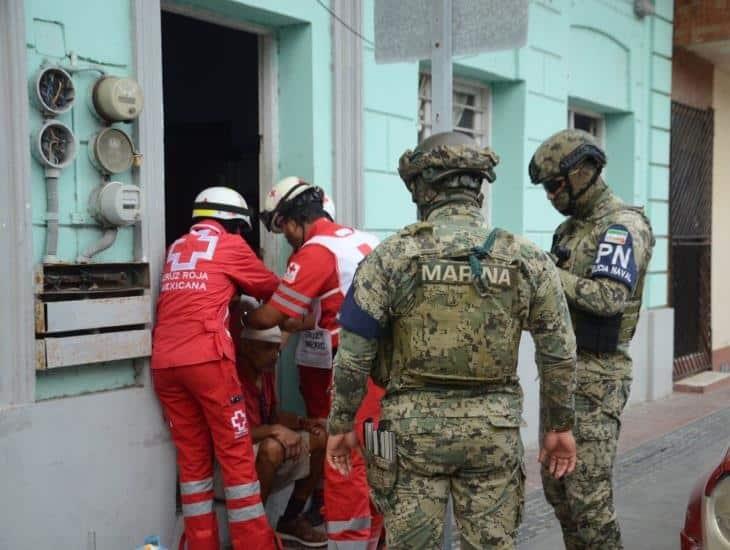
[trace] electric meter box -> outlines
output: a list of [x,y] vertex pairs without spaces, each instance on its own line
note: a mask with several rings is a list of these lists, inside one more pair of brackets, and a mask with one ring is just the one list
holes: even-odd
[[135,79],[125,77],[103,76],[93,83],[90,95],[93,112],[102,119],[108,122],[128,122],[138,118],[143,106],[143,96],[141,88]]
[[134,158],[134,146],[130,137],[122,130],[115,128],[107,127],[92,136],[89,140],[89,144],[88,149],[90,161],[98,171],[105,175],[117,174],[125,172],[131,168]]
[[71,109],[74,103],[76,93],[74,84],[71,75],[65,70],[60,67],[47,65],[40,68],[33,76],[30,81],[30,93],[31,103],[45,115],[53,117],[66,113]]
[[117,227],[133,225],[141,219],[141,193],[140,188],[134,185],[117,182],[107,182],[93,192],[90,198],[90,214],[104,227]]
[[31,135],[31,150],[32,154],[40,164],[47,168],[58,169],[66,167],[74,160],[77,149],[76,139],[71,129],[65,124],[57,120],[48,120],[37,130]]

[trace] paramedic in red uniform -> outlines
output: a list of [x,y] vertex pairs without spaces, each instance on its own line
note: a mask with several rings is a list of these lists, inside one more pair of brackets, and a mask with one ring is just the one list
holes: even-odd
[[[324,193],[319,189],[293,176],[278,182],[267,195],[262,220],[270,231],[283,233],[294,250],[280,285],[267,304],[247,315],[243,322],[252,328],[263,329],[282,324],[288,330],[302,330],[295,355],[300,377],[300,388],[309,417],[327,419],[331,401],[329,390],[332,380],[332,360],[338,344],[339,328],[337,316],[358,264],[379,242],[375,236],[333,223],[323,208]],[[353,460],[358,463],[350,477],[344,477],[325,462],[324,509],[330,548],[364,549],[376,547],[382,526],[382,518],[372,515],[364,462],[359,450],[353,450]],[[375,395],[376,385],[371,385],[374,391],[366,397],[364,409],[376,416],[382,391]]]
[[213,187],[200,192],[193,207],[193,224],[188,234],[178,239],[169,247],[163,271],[153,337],[152,372],[155,390],[158,396],[176,448],[187,549],[192,550],[218,550],[219,544],[218,529],[213,507],[213,459],[215,454],[223,475],[231,543],[235,550],[247,548],[277,549],[277,539],[267,520],[261,501],[245,407],[236,370],[234,345],[229,330],[229,301],[240,291],[261,299],[268,299],[277,287],[279,279],[264,266],[241,236],[242,228],[251,226],[249,210],[243,197],[234,190],[223,187]]

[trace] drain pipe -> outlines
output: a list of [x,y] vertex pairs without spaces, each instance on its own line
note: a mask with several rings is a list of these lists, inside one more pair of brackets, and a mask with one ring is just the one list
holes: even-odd
[[118,227],[111,227],[105,229],[101,238],[93,244],[82,254],[77,257],[77,263],[89,263],[92,257],[113,245],[118,235]]
[[47,203],[46,218],[46,254],[42,262],[47,264],[58,263],[59,261],[57,254],[58,248],[59,216],[58,180],[60,176],[60,169],[46,167],[45,172]]

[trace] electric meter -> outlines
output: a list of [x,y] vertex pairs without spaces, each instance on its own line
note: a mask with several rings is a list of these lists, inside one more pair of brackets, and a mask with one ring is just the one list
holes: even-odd
[[116,128],[108,127],[93,135],[89,140],[88,152],[92,164],[104,175],[116,174],[127,171],[132,166],[135,152],[131,138],[123,131]]
[[31,136],[31,151],[34,157],[44,166],[48,168],[60,169],[66,166],[72,162],[75,156],[77,147],[75,138],[73,132],[68,126],[57,120],[49,120]]
[[32,103],[46,116],[57,116],[70,110],[74,102],[75,96],[75,88],[70,74],[60,67],[52,66],[45,66],[37,71],[30,81],[30,94]]
[[108,227],[130,226],[141,219],[141,192],[138,186],[117,182],[108,182],[93,191],[90,198],[90,212],[100,225]]
[[137,118],[143,108],[143,97],[141,87],[134,79],[124,77],[104,76],[94,82],[90,94],[93,111],[104,120],[110,122],[128,122]]

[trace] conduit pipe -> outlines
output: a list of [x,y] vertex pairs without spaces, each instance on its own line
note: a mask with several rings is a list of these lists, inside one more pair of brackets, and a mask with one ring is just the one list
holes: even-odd
[[117,237],[118,231],[118,227],[112,227],[110,228],[106,228],[101,238],[93,244],[82,254],[77,257],[77,263],[86,263],[90,262],[91,258],[102,251],[107,249],[113,245]]
[[54,168],[45,168],[45,175],[47,201],[46,220],[46,254],[43,261],[48,264],[60,262],[57,256],[58,248],[59,226],[59,208],[58,185],[58,180],[60,176],[60,169]]

